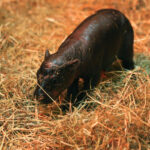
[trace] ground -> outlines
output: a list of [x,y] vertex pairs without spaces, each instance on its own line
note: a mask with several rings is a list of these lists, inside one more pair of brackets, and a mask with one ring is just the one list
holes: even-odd
[[[52,149],[57,150],[101,150],[106,149],[125,150],[130,149],[135,150],[139,149],[146,150],[150,149],[150,18],[150,0],[128,0],[124,1],[106,0],[51,0],[1,0],[0,3],[0,149],[33,149],[48,150]],[[50,53],[54,53],[62,42],[82,20],[97,10],[103,8],[114,8],[119,10],[125,14],[129,19],[133,27],[135,36],[134,43],[134,47],[136,67],[133,71],[112,71],[107,74],[107,78],[101,81],[97,87],[89,92],[86,100],[81,102],[81,105],[72,112],[63,113],[55,104],[43,105],[39,104],[33,97],[33,93],[36,85],[36,72],[40,65],[43,59],[45,50],[49,49]]]

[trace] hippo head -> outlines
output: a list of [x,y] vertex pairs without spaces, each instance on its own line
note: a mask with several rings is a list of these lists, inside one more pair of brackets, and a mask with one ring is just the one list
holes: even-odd
[[[60,94],[62,92],[71,85],[75,78],[76,72],[77,74],[77,70],[80,61],[77,59],[71,60],[64,63],[63,62],[62,64],[63,60],[61,60],[61,64],[59,64],[61,59],[59,55],[57,58],[52,56],[55,54],[51,55],[48,51],[48,49],[45,54],[45,58],[38,71],[37,72],[37,83],[38,83],[34,94],[37,100],[38,100],[44,103],[49,103],[56,99]],[[59,61],[59,63],[56,62]]]

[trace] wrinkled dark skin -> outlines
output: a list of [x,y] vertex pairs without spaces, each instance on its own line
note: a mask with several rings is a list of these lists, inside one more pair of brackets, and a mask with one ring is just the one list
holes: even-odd
[[[84,81],[84,85],[82,90],[87,90],[91,87],[95,87],[99,83],[101,71],[106,70],[113,62],[118,57],[122,62],[122,66],[127,69],[134,69],[133,54],[133,30],[127,18],[123,14],[116,10],[110,9],[98,10],[94,15],[93,15],[84,20],[68,37],[61,45],[56,53],[51,55],[48,51],[46,51],[44,60],[40,68],[37,72],[37,78],[38,84],[46,91],[44,92],[38,85],[35,91],[35,95],[37,99],[45,103],[52,102],[51,98],[55,99],[67,88],[67,95],[66,99],[74,101],[78,93],[78,81],[81,77]],[[46,92],[50,97],[48,97],[45,93]]]

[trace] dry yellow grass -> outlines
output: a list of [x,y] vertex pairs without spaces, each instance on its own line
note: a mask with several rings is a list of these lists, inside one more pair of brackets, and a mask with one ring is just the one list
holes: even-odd
[[[1,0],[0,3],[0,149],[4,150],[8,149],[12,150],[16,149],[55,150],[105,150],[103,149],[118,150],[138,149],[146,150],[150,149],[150,60],[150,35],[150,0],[128,0],[124,1],[106,0],[53,0]],[[51,107],[51,105],[39,105],[33,98],[33,93],[36,83],[36,72],[43,58],[44,52],[48,47],[52,54],[55,52],[60,44],[67,36],[82,20],[95,11],[104,8],[115,8],[125,13],[131,22],[135,32],[135,42],[134,47],[136,55],[135,58],[137,67],[134,71],[120,72],[112,72],[112,76],[101,82],[97,88],[88,94],[89,98],[83,102],[77,109],[64,115],[61,112],[57,107]]]

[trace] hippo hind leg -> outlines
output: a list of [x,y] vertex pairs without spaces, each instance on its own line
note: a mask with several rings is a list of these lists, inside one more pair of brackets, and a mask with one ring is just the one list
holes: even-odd
[[134,69],[133,53],[133,45],[134,35],[132,27],[129,25],[128,30],[127,30],[125,34],[124,32],[124,36],[121,47],[118,54],[118,58],[121,59],[122,63],[122,66],[126,69],[130,69],[128,70]]

